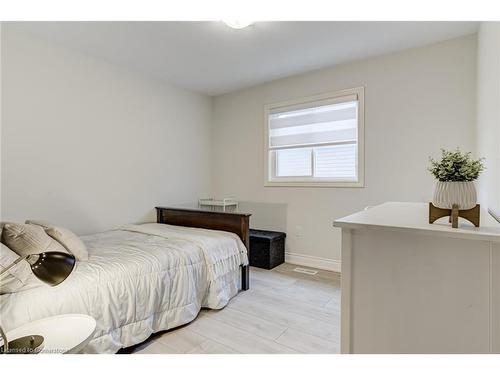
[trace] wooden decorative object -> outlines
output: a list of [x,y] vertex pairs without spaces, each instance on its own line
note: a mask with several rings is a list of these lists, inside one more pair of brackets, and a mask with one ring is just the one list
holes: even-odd
[[452,225],[453,228],[458,228],[458,218],[461,217],[467,220],[473,224],[478,228],[480,224],[480,205],[478,204],[474,207],[470,209],[464,210],[459,210],[457,204],[453,204],[452,209],[445,209],[439,208],[433,205],[432,202],[429,202],[429,223],[431,224],[440,218],[444,217],[449,216],[449,221]]

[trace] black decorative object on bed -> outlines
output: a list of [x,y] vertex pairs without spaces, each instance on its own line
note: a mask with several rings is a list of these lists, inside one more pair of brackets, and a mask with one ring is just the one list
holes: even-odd
[[[187,205],[171,207],[156,207],[157,215],[157,222],[166,224],[217,230],[225,231],[234,233],[238,235],[247,249],[249,260],[251,255],[249,243],[249,223],[250,213],[241,212],[236,209],[229,211],[221,211],[220,207],[208,206],[198,206],[198,204]],[[241,266],[242,273],[241,286],[242,290],[249,290],[249,266]]]
[[251,266],[267,269],[271,269],[285,262],[285,243],[286,233],[280,232],[250,229],[250,252],[249,261]]

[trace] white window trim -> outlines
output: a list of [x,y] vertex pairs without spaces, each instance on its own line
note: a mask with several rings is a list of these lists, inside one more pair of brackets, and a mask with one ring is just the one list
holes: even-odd
[[[357,188],[364,187],[364,173],[365,175],[364,161],[364,87],[355,87],[357,88],[348,89],[332,92],[276,103],[264,105],[264,186],[269,187],[346,187],[350,188],[357,187]],[[344,182],[338,181],[334,182],[330,181],[322,181],[319,178],[308,181],[294,181],[294,178],[280,178],[280,181],[271,181],[269,177],[270,170],[269,145],[269,114],[274,110],[281,107],[299,106],[309,102],[316,102],[324,100],[334,100],[341,97],[349,96],[350,95],[357,95],[358,99],[358,132],[357,145],[358,181],[348,181]]]

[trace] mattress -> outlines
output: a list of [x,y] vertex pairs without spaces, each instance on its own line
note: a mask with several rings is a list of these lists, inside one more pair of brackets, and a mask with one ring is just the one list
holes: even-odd
[[63,283],[54,287],[44,285],[30,290],[0,296],[0,325],[7,331],[30,321],[60,314],[77,313],[90,315],[96,319],[97,327],[93,338],[82,352],[87,353],[115,353],[121,348],[142,342],[154,332],[170,329],[187,323],[195,319],[201,308],[219,309],[225,306],[232,297],[238,293],[240,278],[240,266],[248,264],[246,248],[234,233],[150,223],[139,225],[128,225],[115,230],[81,237],[89,251],[89,261],[78,261],[72,273]]

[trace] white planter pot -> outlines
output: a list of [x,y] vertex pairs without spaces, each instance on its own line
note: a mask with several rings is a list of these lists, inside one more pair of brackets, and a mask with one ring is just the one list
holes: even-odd
[[476,206],[477,200],[477,195],[474,182],[470,181],[458,182],[449,182],[437,181],[435,188],[433,202],[434,206],[445,209],[451,209],[453,204],[458,204],[458,209],[463,210],[470,209]]

